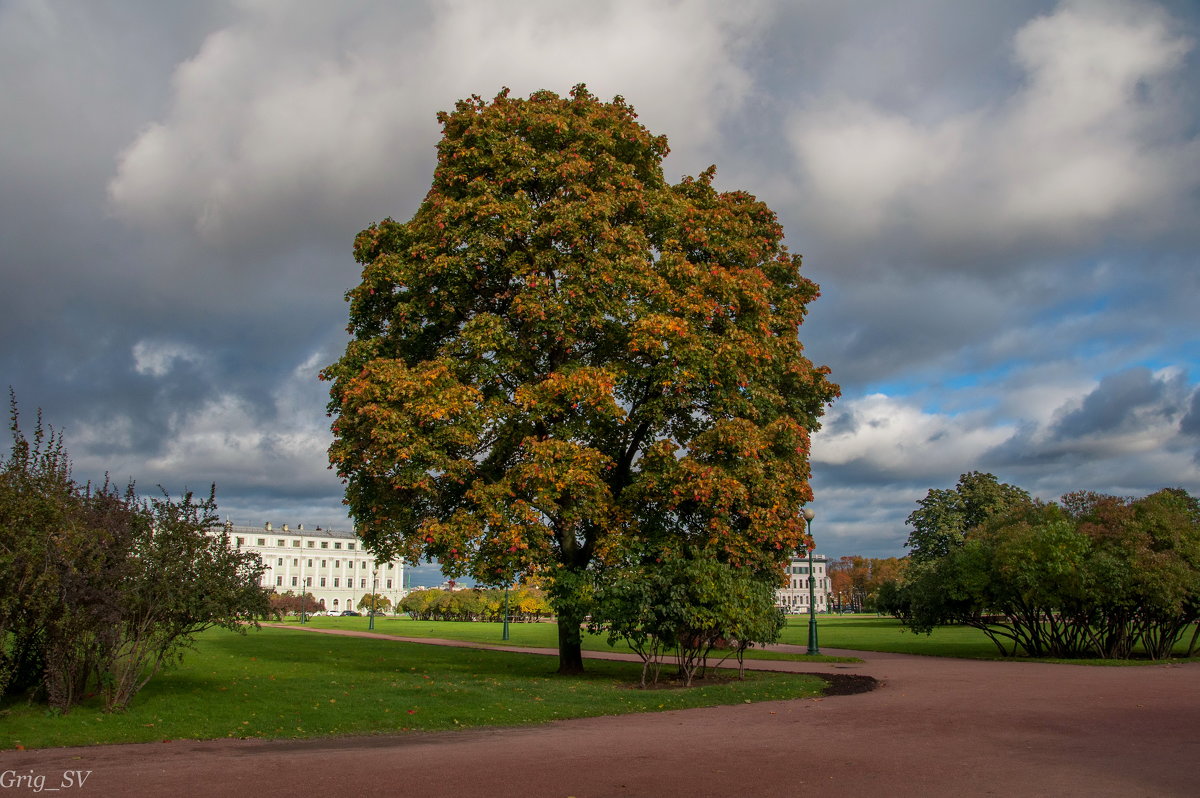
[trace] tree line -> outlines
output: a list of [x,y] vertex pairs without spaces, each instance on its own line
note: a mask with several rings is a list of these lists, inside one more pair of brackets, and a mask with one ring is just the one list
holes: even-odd
[[[414,620],[461,621],[485,621],[498,622],[504,619],[506,598],[504,589],[484,588],[453,590],[430,588],[412,591],[397,604],[398,610],[406,613]],[[544,592],[533,587],[519,586],[508,591],[508,620],[515,622],[534,622],[551,617],[552,612]]]
[[883,585],[894,582],[900,578],[906,563],[905,558],[870,558],[854,555],[848,555],[827,563],[827,571],[830,582],[829,606],[837,610],[860,611],[875,611],[879,592]]
[[22,433],[15,397],[11,401],[12,448],[0,465],[0,698],[22,696],[47,703],[61,713],[98,693],[107,711],[121,710],[161,670],[179,661],[197,633],[214,626],[240,631],[267,611],[266,593],[258,586],[263,567],[256,556],[235,550],[224,536],[206,535],[207,528],[218,521],[214,496],[140,499],[131,484],[124,491],[106,482],[99,487],[75,482],[61,435],[43,427],[40,414],[31,440]]
[[1181,488],[1166,488],[1138,499],[1080,491],[1066,494],[1057,502],[1040,502],[1018,487],[1001,483],[991,474],[973,472],[963,475],[953,490],[932,490],[909,517],[911,562],[902,579],[885,586],[880,595],[880,608],[892,613],[913,631],[928,632],[938,624],[958,623],[981,629],[1005,656],[1020,654],[1039,657],[1127,659],[1136,656],[1167,659],[1182,640],[1187,642],[1185,657],[1196,654],[1200,630],[1200,502]]
[[287,615],[311,614],[325,610],[324,603],[319,601],[309,592],[298,594],[290,590],[280,592],[273,590],[268,594],[268,601],[271,614],[277,619]]

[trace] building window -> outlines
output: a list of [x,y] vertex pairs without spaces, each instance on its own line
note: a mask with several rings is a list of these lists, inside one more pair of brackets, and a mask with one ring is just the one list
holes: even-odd
[[328,547],[328,541],[322,541],[321,544],[321,548],[323,549],[327,549]]
[[353,543],[348,543],[347,545],[347,549],[350,550],[355,550],[355,544]]
[[298,558],[293,558],[293,567],[299,566],[298,565]]
[[339,587],[339,578],[334,577],[336,578],[333,578],[333,587]]
[[283,582],[283,577],[281,576],[277,576],[276,579],[276,586],[282,586]]
[[307,587],[311,587],[313,583],[313,579],[311,576],[306,578],[306,585]]
[[340,567],[340,560],[335,560],[334,563],[334,568],[336,568]]
[[258,538],[257,541],[257,545],[260,546],[265,546],[266,542],[265,538]]
[[321,568],[326,568],[327,566],[327,560],[321,560]]
[[301,544],[299,539],[292,541],[292,547],[300,547]]
[[365,588],[366,586],[366,582],[365,578],[360,580],[360,588]]
[[281,539],[277,539],[277,546],[279,547],[283,547],[286,545],[285,540]]
[[291,580],[291,584],[293,587],[297,586],[297,577],[292,576]]
[[277,564],[278,566],[282,566],[283,564],[283,558],[277,558]]
[[335,611],[338,607],[339,601],[338,599],[334,599],[333,604]]
[[320,580],[320,584],[321,588],[326,586],[326,578],[321,576]]
[[236,540],[236,544],[237,546],[241,546],[245,544],[245,538],[243,537],[237,537]]
[[360,568],[364,569],[367,567],[367,563],[366,561],[362,561]]
[[315,546],[315,542],[310,540],[311,541],[307,541],[307,547],[310,548],[314,548]]
[[334,544],[334,548],[337,549],[341,549],[341,543],[339,542],[335,542]]
[[391,578],[386,580],[386,585],[387,589],[392,589],[392,582]]
[[307,567],[313,567],[313,560],[308,558],[307,563]]

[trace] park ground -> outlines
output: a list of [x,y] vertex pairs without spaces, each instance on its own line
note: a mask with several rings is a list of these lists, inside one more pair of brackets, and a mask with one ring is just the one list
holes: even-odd
[[[230,795],[465,796],[853,796],[1196,796],[1196,762],[1200,761],[1200,663],[1115,667],[976,660],[824,649],[824,653],[861,658],[861,662],[756,662],[753,667],[874,677],[879,687],[865,693],[655,713],[566,720],[538,726],[296,741],[190,741],[0,752],[0,769],[15,776],[43,776],[46,789],[90,771],[84,787],[59,790],[93,796],[226,796]],[[4,796],[32,793],[30,786],[2,789]]]

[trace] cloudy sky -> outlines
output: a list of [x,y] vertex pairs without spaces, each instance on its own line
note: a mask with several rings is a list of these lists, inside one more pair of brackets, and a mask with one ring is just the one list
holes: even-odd
[[1132,496],[1175,485],[1200,493],[1200,206],[1200,10],[1193,2],[986,0],[728,2],[350,2],[239,0],[212,2],[0,0],[0,381],[13,387],[29,419],[37,407],[65,436],[79,478],[134,478],[143,490],[217,487],[221,512],[237,522],[347,526],[338,480],[326,469],[326,389],[315,377],[345,346],[345,292],[359,280],[350,245],[356,232],[384,216],[409,219],[429,185],[439,131],[434,115],[466,96],[587,86],[600,97],[625,96],[648,128],[670,138],[669,180],[718,164],[718,186],[752,191],[774,208],[822,293],[801,333],[811,359],[830,366],[844,393],[813,443],[819,552],[884,556],[904,553],[905,517],[930,487],[950,487],[965,470],[985,470],[1047,499],[1077,487]]

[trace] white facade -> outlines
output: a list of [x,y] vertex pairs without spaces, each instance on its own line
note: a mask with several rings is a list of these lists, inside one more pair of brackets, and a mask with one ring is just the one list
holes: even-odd
[[[776,604],[789,613],[806,613],[810,612],[809,599],[809,557],[793,556],[784,569],[788,581],[786,586],[776,590]],[[812,556],[812,570],[816,580],[813,586],[814,600],[817,612],[824,612],[828,610],[828,597],[830,590],[830,583],[826,570],[826,557],[815,552]]]
[[327,610],[354,610],[362,597],[373,592],[388,597],[394,608],[405,595],[403,560],[378,563],[353,532],[305,528],[301,523],[293,530],[286,524],[276,529],[268,522],[262,527],[237,526],[227,523],[213,529],[216,534],[225,534],[237,548],[257,554],[266,567],[261,584],[280,593],[290,591],[298,595],[309,593]]

